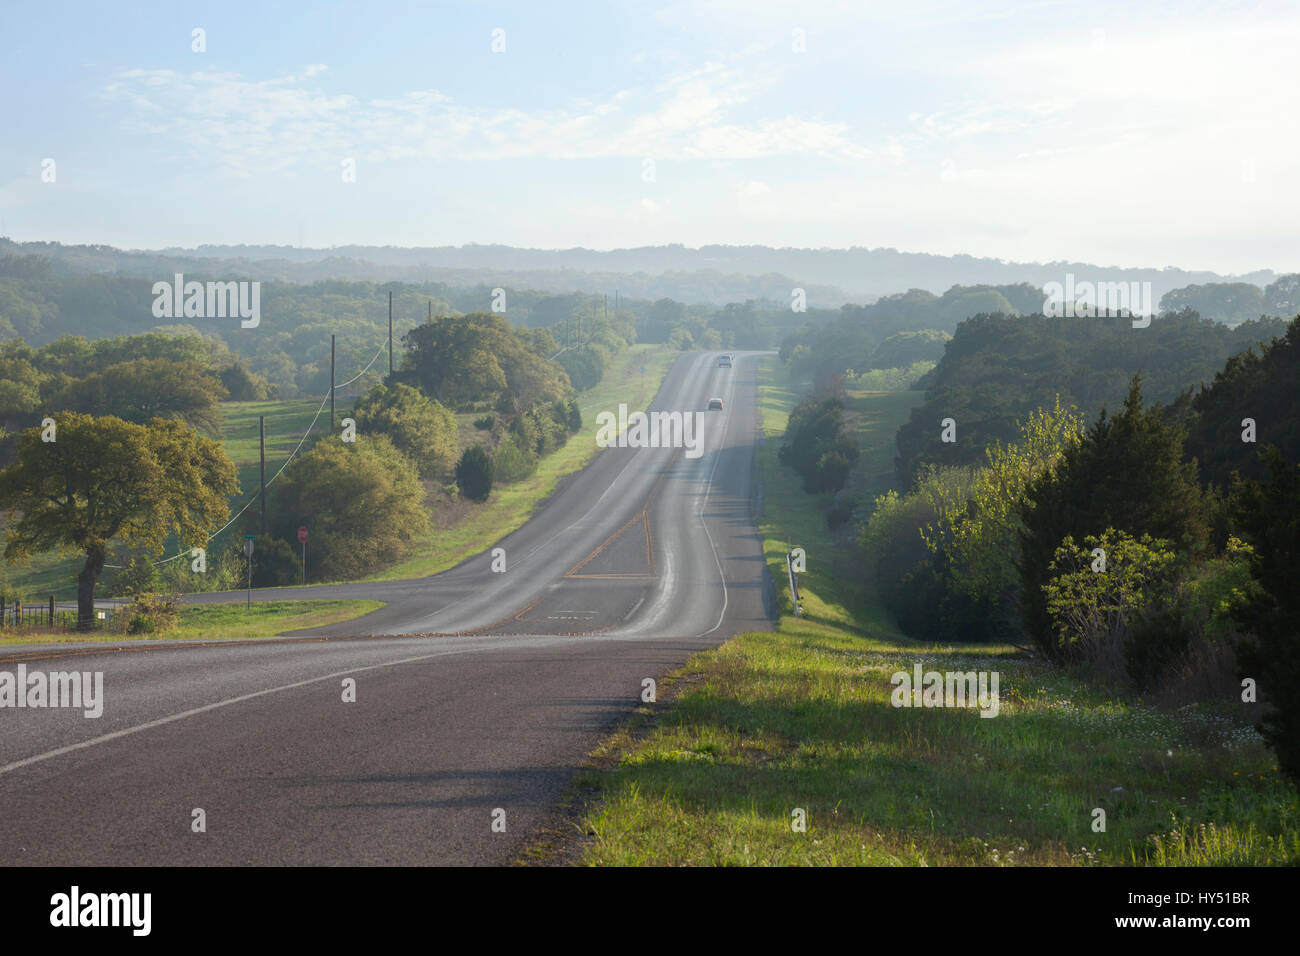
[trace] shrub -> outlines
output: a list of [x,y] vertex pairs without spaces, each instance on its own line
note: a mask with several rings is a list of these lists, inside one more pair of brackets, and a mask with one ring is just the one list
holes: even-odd
[[485,431],[490,430],[496,425],[496,415],[490,414],[473,420],[473,424],[476,429]]
[[494,477],[493,462],[486,449],[479,445],[473,445],[463,453],[456,467],[456,482],[461,494],[472,501],[485,502],[491,493]]
[[160,595],[149,593],[137,594],[119,613],[125,622],[125,632],[132,634],[145,634],[166,630],[179,624],[178,595]]
[[520,480],[534,473],[537,466],[537,458],[524,449],[516,435],[508,434],[503,439],[492,455],[492,470],[493,480],[503,483],[508,483]]
[[[1145,535],[1140,539],[1109,527],[1101,536],[1087,536],[1080,547],[1069,535],[1062,541],[1048,567],[1048,582],[1043,588],[1058,656],[1091,661],[1113,669],[1122,663],[1131,622],[1151,601],[1151,595],[1169,586],[1176,558],[1167,541]],[[1095,570],[1101,560],[1093,554],[1098,547],[1104,551],[1104,570]]]
[[837,492],[844,484],[858,455],[857,442],[844,430],[842,401],[835,397],[819,399],[809,396],[792,410],[778,455],[782,464],[792,468],[801,475],[805,492]]
[[252,561],[252,585],[259,588],[288,586],[300,583],[302,575],[300,552],[283,539],[268,534],[260,536],[256,539]]
[[383,434],[359,435],[355,444],[326,439],[292,461],[275,486],[273,534],[284,541],[292,540],[300,523],[312,531],[307,553],[308,575],[316,579],[347,579],[366,574],[402,556],[415,536],[427,529],[429,517],[424,507],[425,493],[414,464]]

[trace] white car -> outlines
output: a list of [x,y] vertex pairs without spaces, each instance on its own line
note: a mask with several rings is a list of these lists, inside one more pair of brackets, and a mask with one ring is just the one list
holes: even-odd
[[732,357],[728,354],[723,354],[718,358],[717,367],[722,368],[732,368]]
[[723,410],[723,400],[717,396],[708,401],[707,409],[711,411],[716,410]]

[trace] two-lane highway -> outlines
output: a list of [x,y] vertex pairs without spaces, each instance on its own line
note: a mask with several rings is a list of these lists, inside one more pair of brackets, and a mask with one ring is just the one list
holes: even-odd
[[[738,631],[770,627],[768,585],[752,515],[756,355],[741,353],[732,369],[717,368],[714,355],[684,355],[667,375],[651,411],[701,412],[702,436],[698,458],[678,448],[608,448],[502,542],[486,543],[483,553],[434,578],[256,592],[256,599],[374,597],[388,605],[369,616],[319,631],[315,639],[109,649],[67,645],[0,650],[0,671],[100,671],[104,676],[104,716],[83,717],[81,710],[0,707],[0,860],[6,864],[506,863],[547,815],[585,756],[639,702],[643,682]],[[505,549],[506,572],[493,572],[489,545]],[[709,397],[723,397],[725,410],[705,412]],[[493,830],[494,811],[504,811],[505,831]],[[195,810],[203,810],[205,832],[195,832]]]

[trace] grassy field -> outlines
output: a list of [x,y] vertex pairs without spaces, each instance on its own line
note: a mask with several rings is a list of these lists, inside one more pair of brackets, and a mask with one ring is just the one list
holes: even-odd
[[[1191,710],[1170,713],[1101,693],[1080,680],[1001,645],[920,646],[897,633],[884,613],[847,578],[843,556],[810,543],[826,539],[822,512],[775,459],[775,441],[768,440],[758,458],[766,498],[761,524],[768,562],[781,582],[786,540],[808,548],[809,571],[802,579],[805,616],[782,615],[777,632],[739,635],[715,650],[692,657],[660,691],[660,703],[644,707],[596,752],[577,785],[592,795],[578,824],[580,861],[590,864],[885,865],[1275,864],[1300,862],[1296,789],[1279,778],[1274,759],[1252,731],[1215,714]],[[1000,711],[988,720],[973,709],[893,707],[890,676],[920,662],[927,671],[998,671]],[[859,435],[889,436],[916,399],[878,392],[856,397]],[[766,433],[778,435],[794,395],[773,373],[761,397]],[[796,809],[806,814],[806,831],[793,829]],[[1105,811],[1106,831],[1093,831],[1098,809]],[[886,451],[865,447],[883,463]]]
[[[924,391],[870,391],[849,389],[847,393],[845,407],[846,421],[859,435],[860,458],[854,470],[851,489],[854,495],[864,500],[872,500],[895,486],[895,435],[900,424],[908,420],[912,408],[923,403]],[[784,419],[780,423],[780,430],[784,429]]]
[[[302,400],[255,402],[230,402],[223,405],[225,416],[222,441],[227,453],[238,469],[241,494],[232,500],[232,512],[257,491],[259,482],[259,416],[265,416],[267,471],[268,481],[272,478],[301,439],[322,404],[319,396]],[[322,434],[329,426],[329,409],[327,404],[316,420],[315,434]],[[354,399],[336,399],[336,421],[347,414]]]
[[327,625],[353,619],[384,606],[383,602],[363,600],[315,600],[254,603],[249,609],[242,602],[189,606],[180,608],[180,622],[177,627],[149,635],[132,635],[103,632],[87,635],[74,632],[41,632],[37,630],[25,630],[19,635],[5,634],[0,637],[0,645],[94,641],[115,642],[133,639],[175,641],[179,640],[252,639],[271,637],[279,633]]
[[525,480],[495,488],[486,504],[469,509],[454,526],[435,528],[416,542],[414,555],[365,580],[391,580],[424,576],[451,568],[466,558],[480,552],[527,522],[537,505],[556,490],[561,480],[584,467],[599,450],[595,443],[594,415],[603,410],[616,410],[619,403],[626,403],[630,410],[644,409],[655,395],[668,368],[681,353],[654,346],[634,346],[616,360],[616,366],[598,386],[578,395],[584,426],[561,449],[541,460],[535,473]]

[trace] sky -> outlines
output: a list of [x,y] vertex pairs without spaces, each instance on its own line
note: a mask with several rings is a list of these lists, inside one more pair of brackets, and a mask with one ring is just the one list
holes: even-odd
[[727,244],[841,248],[859,246],[1030,261],[1062,260],[1235,272],[1300,269],[1300,83],[1293,63],[1300,44],[1300,5],[1294,3],[912,2],[712,0],[392,4],[376,3],[5,3],[0,13],[0,236],[136,248],[232,244],[432,246],[489,243],[546,248]]

